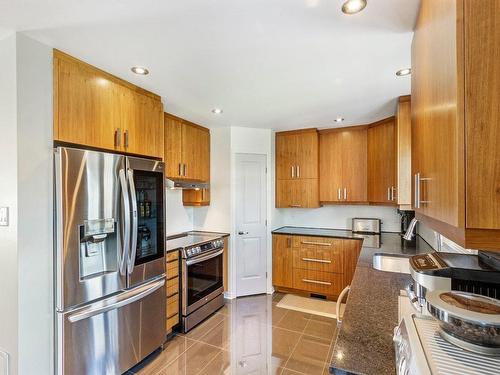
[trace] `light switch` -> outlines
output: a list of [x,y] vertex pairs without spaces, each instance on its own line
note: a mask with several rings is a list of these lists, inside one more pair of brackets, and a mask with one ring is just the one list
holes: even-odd
[[9,208],[7,207],[0,207],[0,226],[8,226],[9,224]]

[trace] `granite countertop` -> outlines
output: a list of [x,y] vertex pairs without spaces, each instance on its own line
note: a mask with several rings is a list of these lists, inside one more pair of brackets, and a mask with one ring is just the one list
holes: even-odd
[[[380,236],[381,242],[380,247],[373,247],[363,246],[358,261],[355,273],[351,285],[341,325],[338,330],[331,360],[330,373],[339,375],[348,374],[384,375],[396,373],[393,340],[393,331],[398,323],[398,297],[401,291],[411,280],[411,275],[374,270],[372,266],[373,255],[377,253],[398,254],[410,256],[434,251],[424,240],[419,237],[413,242],[404,241],[399,233],[390,233],[382,232]],[[271,232],[277,234],[317,236],[340,238],[357,238],[351,231],[321,228],[283,227]]]
[[189,246],[193,246],[199,243],[210,241],[223,237],[227,237],[230,235],[227,233],[212,232],[200,231],[191,231],[176,235],[167,237],[166,246],[166,252],[182,249]]

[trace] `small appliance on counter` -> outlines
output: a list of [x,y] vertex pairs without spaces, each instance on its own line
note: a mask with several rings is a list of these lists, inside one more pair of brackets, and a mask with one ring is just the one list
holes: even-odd
[[437,290],[448,291],[459,291],[473,293],[493,298],[500,299],[500,268],[496,268],[497,264],[488,257],[488,253],[484,254],[480,252],[478,255],[455,253],[433,252],[434,253],[423,254],[412,256],[409,261],[410,265],[410,271],[413,281],[407,288],[408,295],[414,305],[418,308],[426,305],[426,292]]
[[376,248],[380,248],[381,242],[380,238],[381,228],[382,223],[380,219],[374,218],[352,218],[352,232],[354,237],[363,238],[363,246],[366,247]]

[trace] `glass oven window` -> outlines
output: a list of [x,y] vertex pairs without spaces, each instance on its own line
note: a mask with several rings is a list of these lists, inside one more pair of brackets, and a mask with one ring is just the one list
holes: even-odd
[[164,226],[163,201],[163,193],[162,174],[157,172],[134,170],[134,180],[136,191],[138,223],[137,234],[136,265],[142,264],[162,257],[164,252],[164,235],[163,230]]
[[187,302],[188,306],[193,304],[202,299],[223,286],[223,261],[222,263],[223,256],[221,255],[215,257],[198,263],[192,264],[187,267]]

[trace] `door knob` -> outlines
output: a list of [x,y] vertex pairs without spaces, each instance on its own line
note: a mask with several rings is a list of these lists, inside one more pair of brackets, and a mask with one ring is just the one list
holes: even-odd
[[250,232],[246,232],[240,231],[239,230],[238,235],[245,235],[249,233]]

